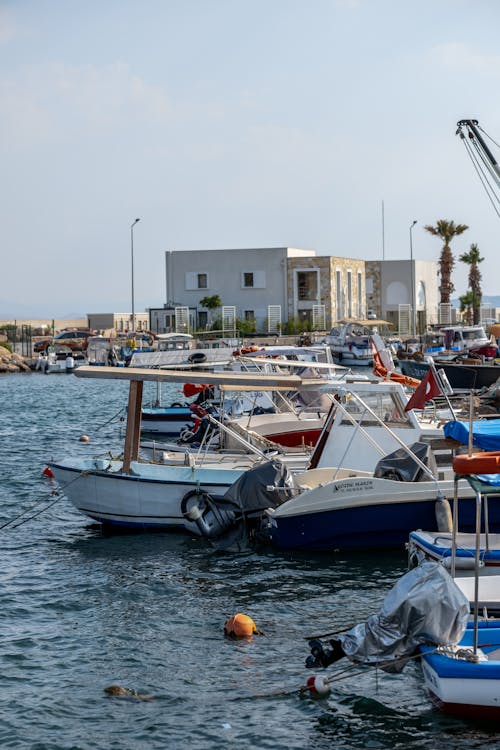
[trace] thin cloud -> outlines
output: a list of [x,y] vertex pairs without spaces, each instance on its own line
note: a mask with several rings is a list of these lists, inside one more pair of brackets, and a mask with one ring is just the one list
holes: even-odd
[[140,123],[142,127],[167,122],[173,117],[173,108],[168,96],[163,89],[149,84],[139,76],[132,73],[128,65],[120,63],[99,67],[91,65],[71,66],[60,63],[24,67],[16,76],[0,79],[0,135],[12,145],[60,140],[83,133],[87,136],[106,136],[118,129]]

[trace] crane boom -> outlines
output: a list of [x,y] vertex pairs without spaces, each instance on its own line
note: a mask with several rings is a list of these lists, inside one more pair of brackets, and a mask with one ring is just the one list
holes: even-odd
[[496,213],[500,218],[500,166],[484,138],[477,119],[464,119],[457,122],[457,127],[456,134],[459,135],[465,147],[489,199],[493,206]]

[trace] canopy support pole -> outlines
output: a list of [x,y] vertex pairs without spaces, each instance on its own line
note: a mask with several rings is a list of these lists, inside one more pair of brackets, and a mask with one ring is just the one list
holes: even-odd
[[142,380],[130,380],[129,396],[124,451],[123,472],[130,475],[131,461],[137,461],[139,452],[141,421],[143,382]]

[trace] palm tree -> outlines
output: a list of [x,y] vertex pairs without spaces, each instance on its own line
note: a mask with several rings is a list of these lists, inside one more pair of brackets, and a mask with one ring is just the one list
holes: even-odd
[[455,288],[451,280],[451,276],[454,264],[454,258],[449,245],[452,239],[466,231],[469,227],[463,224],[456,224],[452,221],[444,220],[438,220],[435,226],[428,225],[423,228],[433,235],[439,237],[443,241],[444,245],[441,251],[439,262],[439,272],[441,277],[440,294],[440,299],[441,303],[449,303],[451,295]]
[[471,244],[470,251],[459,256],[460,261],[470,265],[468,277],[469,287],[472,297],[473,324],[478,324],[480,321],[480,309],[482,296],[481,283],[482,276],[478,266],[484,259],[480,254],[477,244]]
[[460,305],[460,312],[464,314],[464,319],[467,325],[471,325],[471,320],[473,313],[473,293],[470,289],[467,292],[459,297]]
[[200,300],[199,304],[203,307],[207,309],[211,312],[210,318],[212,318],[213,311],[221,307],[222,307],[222,301],[219,295],[217,294],[210,296],[206,296]]

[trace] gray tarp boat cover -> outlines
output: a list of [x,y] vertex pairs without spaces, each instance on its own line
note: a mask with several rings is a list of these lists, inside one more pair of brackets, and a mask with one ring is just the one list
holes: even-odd
[[420,644],[449,645],[457,643],[465,631],[470,610],[468,600],[441,564],[430,561],[426,561],[406,574],[399,580],[386,597],[379,613],[371,616],[366,623],[359,624],[346,633],[337,636],[347,657],[354,662],[362,664],[378,664],[384,671],[396,673],[401,672],[409,658]]
[[245,513],[251,513],[277,507],[289,498],[295,486],[293,476],[286,465],[279,461],[268,461],[244,472],[226,492],[223,499],[231,502],[240,508]]

